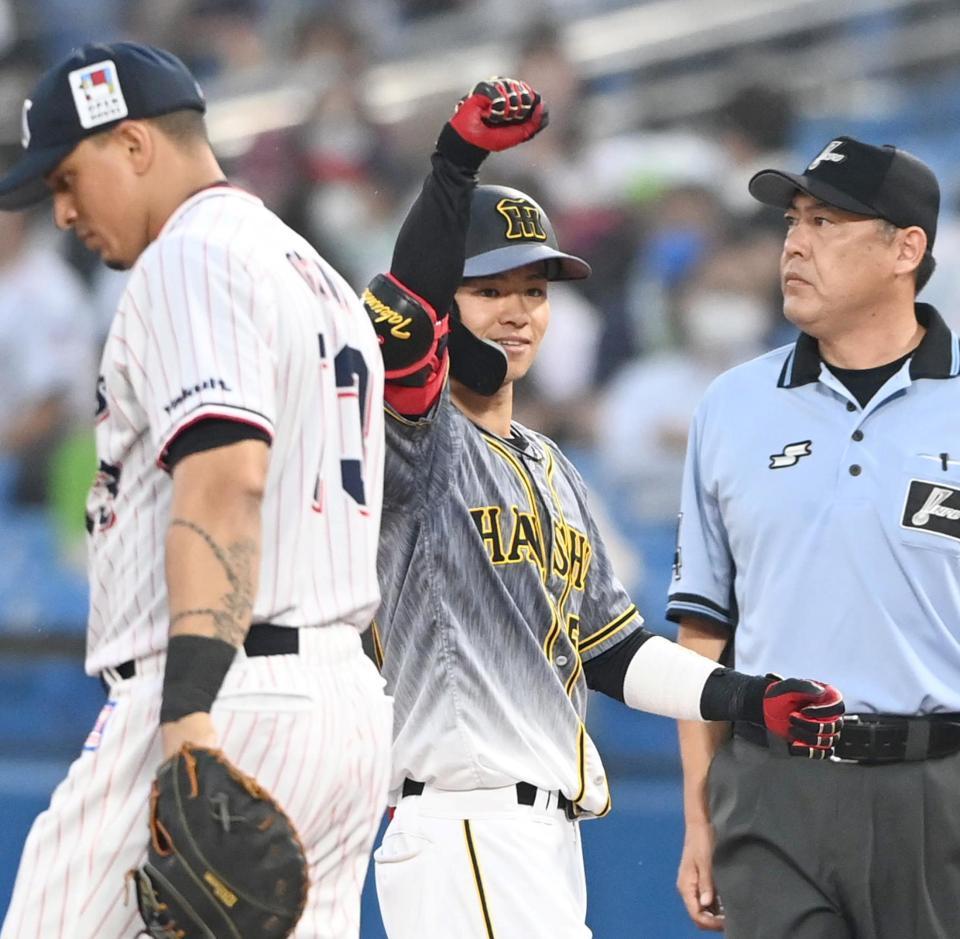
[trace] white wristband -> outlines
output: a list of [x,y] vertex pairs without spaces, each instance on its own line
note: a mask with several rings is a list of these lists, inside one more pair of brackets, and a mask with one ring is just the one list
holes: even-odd
[[624,681],[624,702],[632,708],[672,718],[698,721],[703,720],[700,709],[701,695],[707,679],[718,667],[718,663],[660,636],[653,636],[641,645],[628,666]]

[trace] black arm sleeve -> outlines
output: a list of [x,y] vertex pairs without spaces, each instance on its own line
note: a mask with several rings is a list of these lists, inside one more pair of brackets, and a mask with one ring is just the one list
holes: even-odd
[[258,439],[270,445],[271,439],[268,433],[259,427],[240,422],[217,418],[207,418],[192,425],[176,436],[170,444],[165,455],[164,464],[170,473],[178,462],[188,455],[228,445],[247,439]]
[[772,679],[761,676],[749,676],[731,669],[720,667],[709,676],[702,691],[700,704],[701,714],[704,720],[730,721],[748,721],[762,726],[764,722],[763,711],[764,694]]
[[477,183],[477,171],[487,152],[466,142],[447,123],[439,137],[436,150],[431,157],[432,169],[417,199],[407,215],[397,239],[391,266],[391,274],[407,288],[428,302],[441,318],[449,311],[463,272],[466,239],[472,193]]
[[589,688],[622,702],[624,701],[623,689],[625,676],[630,663],[637,651],[653,634],[642,627],[632,632],[626,639],[595,657],[583,662],[585,679]]

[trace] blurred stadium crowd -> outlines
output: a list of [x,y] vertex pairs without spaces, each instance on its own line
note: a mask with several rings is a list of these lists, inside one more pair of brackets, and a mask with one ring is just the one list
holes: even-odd
[[[427,156],[452,100],[486,74],[516,74],[542,91],[551,109],[551,128],[528,147],[489,162],[483,181],[518,185],[543,201],[566,248],[591,260],[595,275],[581,285],[557,285],[552,292],[553,322],[535,369],[522,388],[519,418],[573,448],[605,507],[627,576],[655,624],[660,620],[660,582],[646,575],[664,564],[665,528],[675,514],[688,420],[703,389],[722,369],[791,338],[780,316],[777,261],[782,221],[748,199],[745,181],[761,165],[799,167],[803,157],[840,132],[912,148],[940,172],[945,198],[936,275],[926,294],[956,326],[960,324],[956,206],[960,165],[955,144],[960,97],[960,11],[952,0],[861,0],[841,5],[811,0],[720,4],[689,0],[626,3],[620,0],[263,0],[1,0],[0,5],[0,158],[9,162],[19,146],[20,104],[38,70],[84,40],[130,37],[172,48],[190,65],[208,92],[210,133],[234,181],[260,196],[341,268],[358,290],[388,263],[395,233],[427,167]],[[85,612],[82,566],[83,496],[94,468],[90,422],[98,352],[124,277],[102,269],[81,245],[26,216],[0,215],[0,521],[7,563],[0,565],[0,620],[6,633],[47,628],[82,629]],[[26,574],[39,568],[50,574],[34,591]]]
[[[643,558],[643,535],[669,523],[676,511],[687,424],[701,392],[719,371],[792,337],[779,312],[777,258],[783,223],[748,199],[745,181],[761,165],[793,166],[839,132],[910,147],[940,171],[947,205],[937,249],[939,269],[926,294],[955,325],[960,319],[955,254],[960,245],[954,213],[960,169],[955,144],[960,95],[960,37],[960,10],[950,1],[859,0],[838,10],[817,0],[727,5],[689,1],[557,0],[520,4],[502,0],[172,0],[6,1],[0,3],[0,155],[6,163],[17,155],[21,99],[40,68],[91,37],[139,39],[172,48],[190,65],[208,92],[210,133],[234,181],[260,196],[340,267],[358,290],[388,263],[396,231],[426,169],[428,153],[452,100],[485,74],[516,74],[542,91],[551,108],[551,128],[528,147],[489,162],[483,181],[517,185],[542,200],[566,248],[591,260],[595,275],[581,285],[558,285],[552,290],[553,322],[535,369],[521,390],[520,419],[573,447],[605,506],[634,586],[643,595],[644,568],[663,560]],[[84,616],[82,576],[83,495],[94,468],[90,422],[98,352],[125,276],[107,271],[73,239],[52,234],[46,219],[3,214],[0,218],[0,506],[8,560],[0,584],[0,620],[8,631],[53,627],[81,630]],[[18,573],[40,563],[52,575],[35,597]],[[653,621],[663,601],[650,590]]]
[[[941,172],[947,210],[938,245],[939,269],[926,294],[955,325],[959,320],[955,207],[960,169],[955,144],[960,95],[960,10],[949,0],[858,0],[839,11],[817,0],[719,5],[693,0],[548,0],[520,5],[506,0],[91,0],[3,0],[0,4],[0,159],[10,162],[19,148],[20,104],[36,73],[73,46],[93,38],[134,38],[172,48],[190,65],[208,92],[210,133],[234,181],[261,196],[340,268],[358,290],[389,262],[394,236],[422,177],[436,131],[455,97],[485,74],[517,74],[542,91],[551,108],[551,128],[530,146],[491,161],[483,180],[517,185],[542,200],[566,248],[591,260],[592,279],[552,289],[553,321],[537,364],[521,390],[519,418],[573,448],[605,507],[626,575],[656,624],[663,602],[657,577],[677,503],[687,424],[698,398],[716,373],[791,337],[780,316],[777,262],[782,220],[751,202],[745,182],[763,164],[791,166],[839,132],[911,147]],[[53,235],[45,219],[2,214],[0,221],[0,521],[6,563],[0,565],[0,623],[6,633],[83,629],[83,498],[94,467],[90,421],[99,348],[123,282],[69,237]],[[40,569],[50,575],[33,589],[28,572]]]
[[[544,94],[552,126],[529,145],[488,161],[482,180],[521,187],[543,202],[566,250],[589,259],[595,273],[588,281],[551,286],[553,318],[538,361],[519,391],[518,419],[558,439],[591,485],[618,567],[653,629],[672,634],[663,617],[688,422],[705,387],[721,370],[793,338],[781,317],[777,267],[783,220],[751,202],[745,184],[755,170],[770,165],[800,170],[805,159],[839,133],[910,148],[938,171],[944,195],[935,276],[923,296],[960,330],[960,146],[960,6],[953,0],[539,0],[49,0],[0,0],[0,165],[17,156],[22,99],[40,71],[80,42],[130,37],[172,49],[190,65],[208,94],[210,136],[233,181],[255,193],[307,237],[361,290],[372,275],[388,266],[395,234],[427,168],[428,154],[453,101],[478,79],[498,73],[524,78]],[[92,426],[98,355],[125,277],[103,269],[74,239],[54,233],[42,207],[35,216],[0,214],[0,690],[13,711],[36,702],[29,733],[34,753],[72,754],[84,730],[70,726],[70,708],[83,713],[63,670],[30,671],[3,656],[78,648],[85,624],[84,499],[95,467]],[[676,773],[673,727],[626,733],[599,701],[593,729],[613,775]],[[24,729],[0,725],[0,757],[23,755]],[[674,854],[667,849],[662,885],[672,893]],[[677,813],[676,783],[670,781],[668,813]],[[23,826],[39,806],[25,801]],[[41,712],[49,715],[49,737],[39,727]],[[678,837],[667,814],[664,837]],[[0,851],[15,859],[19,840]],[[654,816],[642,816],[647,838]]]

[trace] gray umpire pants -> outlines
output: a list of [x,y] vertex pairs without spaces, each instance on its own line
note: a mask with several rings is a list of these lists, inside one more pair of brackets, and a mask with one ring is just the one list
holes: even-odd
[[844,764],[793,758],[735,737],[719,750],[708,772],[710,805],[715,832],[714,877],[725,910],[727,939],[958,939],[960,935],[960,753],[934,760],[876,765]]

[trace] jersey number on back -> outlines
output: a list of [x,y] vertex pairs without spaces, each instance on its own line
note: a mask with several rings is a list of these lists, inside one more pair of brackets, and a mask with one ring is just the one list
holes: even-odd
[[366,502],[363,475],[363,439],[366,427],[368,368],[361,352],[346,344],[337,354],[334,360],[335,373],[342,440],[341,479],[343,488],[359,506],[366,507]]

